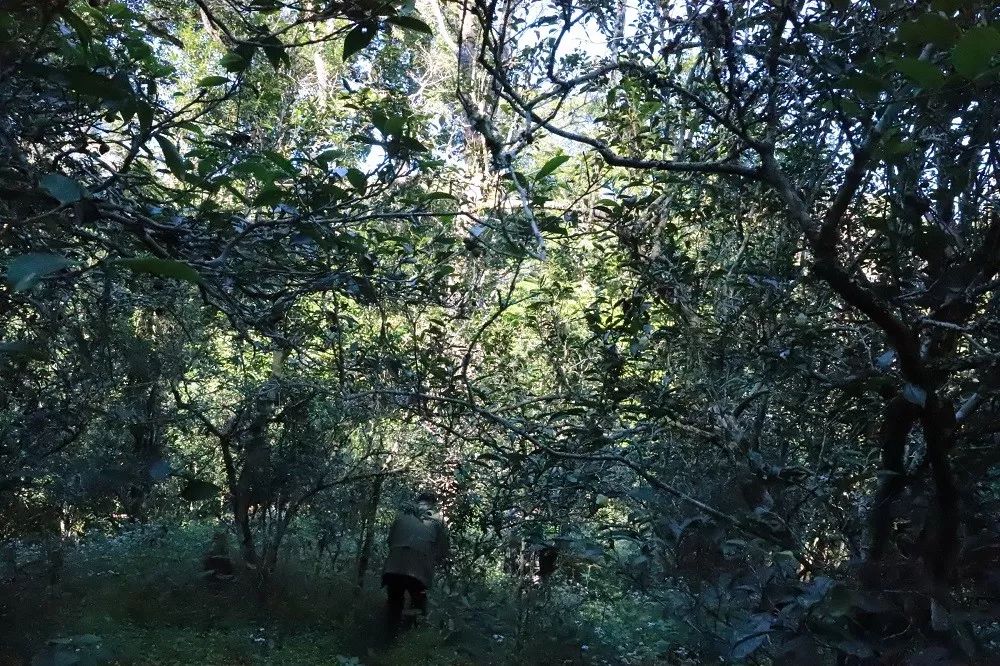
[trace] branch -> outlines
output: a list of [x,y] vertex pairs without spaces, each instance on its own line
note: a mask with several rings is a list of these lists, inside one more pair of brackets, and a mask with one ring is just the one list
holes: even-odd
[[373,478],[379,478],[401,473],[404,469],[396,469],[377,472],[342,477],[334,481],[318,484],[308,491],[291,505],[287,512],[287,515],[294,515],[308,500],[325,491],[337,486]]
[[360,397],[373,394],[395,395],[401,397],[416,397],[421,399],[459,405],[515,434],[531,444],[538,450],[555,457],[598,462],[608,462],[628,468],[656,489],[692,505],[712,517],[748,535],[763,539],[769,542],[792,551],[797,561],[805,567],[811,569],[811,563],[799,552],[801,548],[790,539],[782,539],[773,534],[743,522],[734,516],[725,513],[685,493],[648,472],[640,465],[620,455],[572,453],[555,449],[543,443],[539,439],[510,420],[491,411],[468,402],[462,399],[423,393],[414,393],[387,389],[368,391],[344,397]]
[[806,236],[810,240],[815,252],[814,272],[849,304],[861,311],[886,334],[897,353],[901,369],[908,380],[916,384],[923,384],[925,372],[920,355],[919,341],[915,332],[900,318],[895,314],[893,306],[859,281],[863,278],[853,278],[836,262],[835,247],[829,244],[829,231],[823,231],[816,226],[813,218],[801,197],[795,190],[787,176],[777,163],[771,151],[762,153],[764,177],[774,189]]
[[487,62],[480,62],[495,81],[500,84],[505,99],[533,122],[555,135],[593,148],[609,165],[642,170],[652,170],[674,172],[687,172],[735,175],[754,180],[763,180],[763,174],[759,168],[726,160],[702,161],[687,161],[648,159],[620,155],[606,143],[596,138],[561,128],[553,124],[552,119],[543,117],[531,108],[538,100],[529,104],[515,91],[507,79],[500,74],[498,70]]

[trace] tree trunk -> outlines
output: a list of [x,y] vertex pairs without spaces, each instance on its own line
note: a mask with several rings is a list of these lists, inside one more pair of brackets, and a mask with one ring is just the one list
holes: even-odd
[[869,548],[865,565],[864,577],[869,584],[876,584],[880,578],[877,572],[888,545],[891,529],[893,504],[905,488],[907,482],[904,457],[907,440],[919,415],[919,408],[899,394],[890,400],[885,409],[879,440],[881,448],[881,476],[869,517]]
[[380,475],[372,480],[362,520],[360,542],[357,566],[357,583],[359,590],[363,585],[369,567],[372,547],[374,542],[375,520],[380,502],[384,477]]

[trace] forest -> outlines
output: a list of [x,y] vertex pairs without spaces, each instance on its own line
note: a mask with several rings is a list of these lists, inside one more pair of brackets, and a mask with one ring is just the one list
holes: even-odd
[[[993,0],[0,0],[0,665],[672,665],[933,666],[1000,663],[1000,5]],[[434,524],[435,559],[419,577],[392,568],[399,552],[429,553],[398,535]],[[394,585],[413,584],[397,628],[391,623]]]

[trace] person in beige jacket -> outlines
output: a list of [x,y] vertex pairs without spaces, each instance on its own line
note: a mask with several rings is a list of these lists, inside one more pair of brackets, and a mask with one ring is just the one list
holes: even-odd
[[405,595],[409,594],[411,606],[426,616],[427,608],[427,593],[432,585],[435,567],[443,563],[447,558],[449,546],[448,532],[437,506],[437,498],[433,493],[425,492],[417,497],[416,506],[400,513],[391,526],[388,539],[389,551],[381,583],[387,589],[387,625],[390,633],[395,633],[400,626],[405,604]]

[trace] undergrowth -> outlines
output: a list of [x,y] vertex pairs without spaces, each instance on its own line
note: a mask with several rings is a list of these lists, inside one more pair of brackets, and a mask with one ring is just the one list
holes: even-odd
[[[432,592],[432,609],[426,623],[389,642],[380,623],[384,596],[373,578],[360,587],[347,573],[322,570],[295,548],[275,577],[268,598],[259,600],[251,580],[208,581],[199,576],[200,560],[211,537],[211,526],[194,524],[165,531],[154,527],[124,531],[113,537],[94,536],[67,550],[58,581],[53,584],[41,550],[22,546],[15,564],[8,564],[0,582],[0,665],[34,663],[152,665],[209,664],[213,665],[330,664],[334,666],[420,664],[435,666],[474,664],[576,664],[665,663],[682,636],[677,627],[665,622],[653,607],[625,594],[611,604],[591,599],[585,586],[558,581],[545,588],[516,587],[509,579],[441,580]],[[58,660],[66,652],[77,661]]]

